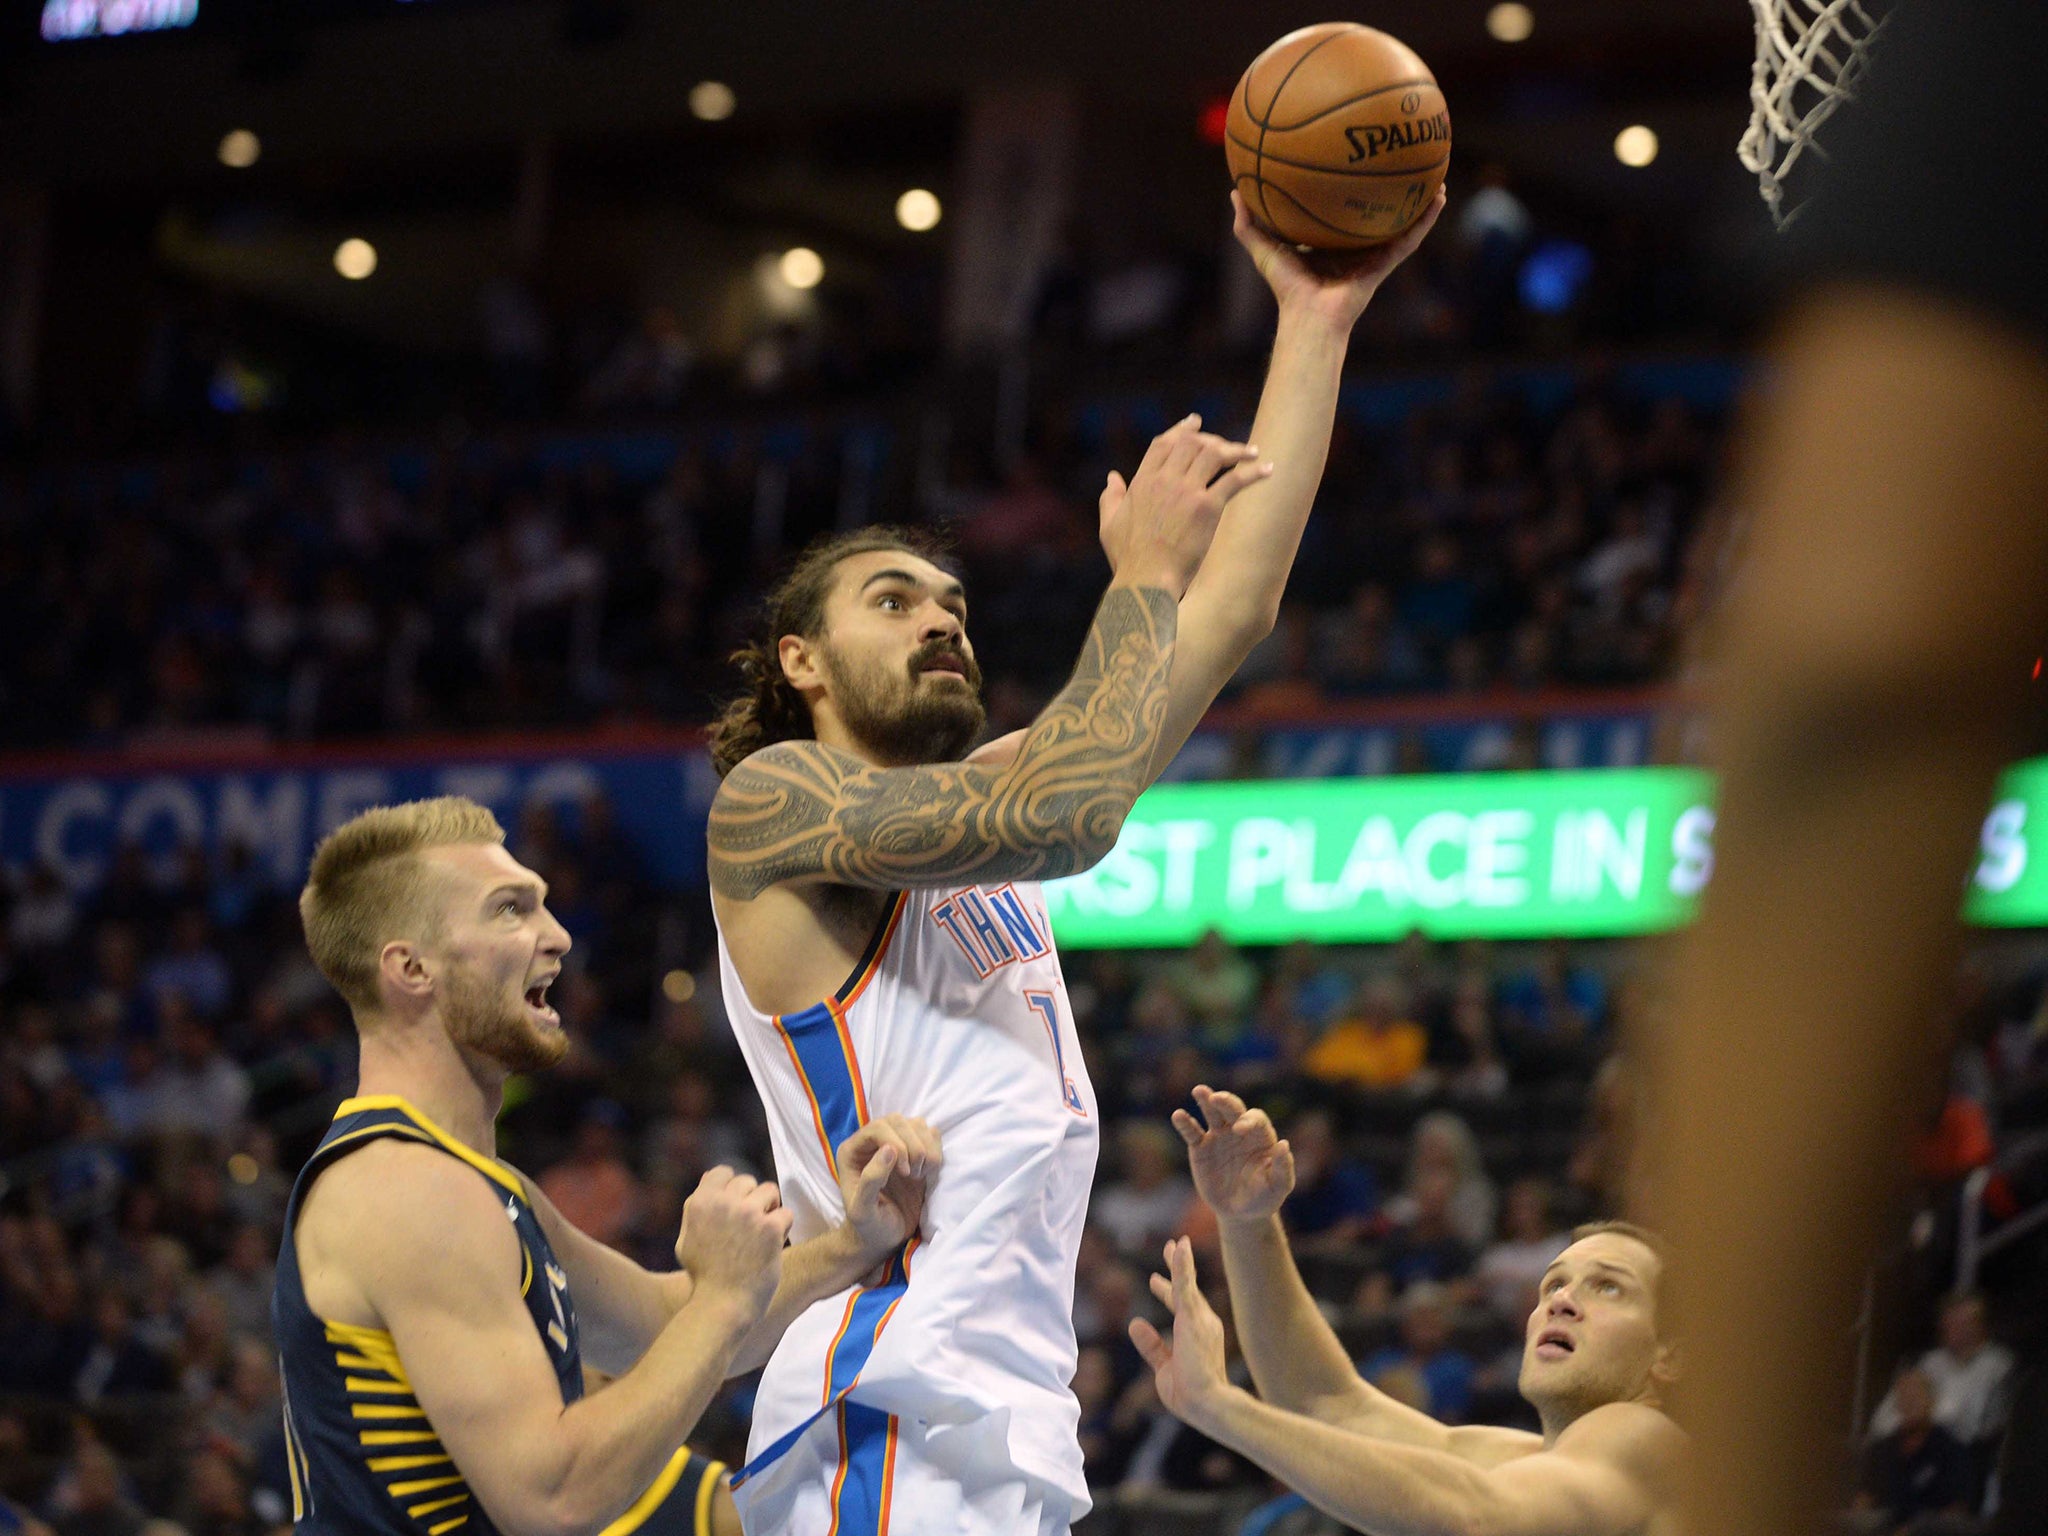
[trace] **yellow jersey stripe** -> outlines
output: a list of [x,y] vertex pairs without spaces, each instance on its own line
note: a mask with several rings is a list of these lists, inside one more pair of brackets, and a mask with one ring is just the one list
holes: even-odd
[[691,1454],[688,1447],[684,1446],[676,1452],[655,1480],[624,1514],[602,1530],[601,1536],[630,1536],[663,1504],[679,1479]]
[[442,1536],[446,1532],[467,1523],[469,1516],[465,1514],[456,1518],[441,1522],[429,1527],[429,1536]]
[[411,1517],[417,1518],[466,1501],[471,1497],[467,1491],[448,1497],[444,1497],[421,1504],[408,1507],[406,1513]]
[[449,1453],[437,1453],[388,1456],[369,1458],[366,1462],[367,1469],[374,1472],[400,1471],[452,1461]]
[[299,1449],[288,1396],[282,1402],[282,1418],[287,1456],[288,1472],[293,1502],[293,1518],[295,1524],[305,1517],[304,1485],[301,1470],[302,1453]]
[[408,1481],[390,1485],[387,1492],[395,1498],[401,1498],[413,1494],[462,1483],[464,1480],[460,1474]]
[[417,1443],[438,1440],[438,1432],[431,1429],[419,1430],[367,1430],[359,1433],[360,1443],[365,1446]]
[[521,1181],[502,1165],[486,1157],[452,1137],[400,1095],[368,1095],[344,1100],[335,1113],[337,1118],[363,1110],[390,1109],[403,1113],[448,1151],[470,1164],[521,1199],[526,1200],[526,1191]]
[[715,1490],[727,1469],[725,1463],[713,1461],[708,1465],[698,1488],[695,1502],[693,1530],[695,1536],[712,1536],[711,1508]]
[[361,1377],[349,1376],[344,1379],[345,1390],[351,1393],[393,1393],[411,1395],[411,1390],[408,1383],[384,1381]]
[[415,1406],[404,1406],[387,1404],[353,1403],[351,1407],[352,1418],[364,1419],[425,1418],[425,1409]]

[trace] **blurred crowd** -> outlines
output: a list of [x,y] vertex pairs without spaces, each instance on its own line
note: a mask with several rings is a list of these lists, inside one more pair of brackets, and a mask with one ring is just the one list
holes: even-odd
[[[1151,434],[1197,403],[1218,431],[1248,426],[1258,380],[1248,373],[1197,396],[1043,401],[1011,450],[929,416],[903,422],[804,415],[623,437],[521,434],[458,442],[373,444],[345,436],[285,453],[180,456],[136,469],[0,475],[0,747],[105,745],[223,727],[281,740],[484,727],[702,720],[727,680],[721,661],[753,623],[764,586],[794,547],[831,528],[890,518],[950,528],[969,576],[974,634],[999,724],[1022,723],[1065,678],[1107,574],[1094,539],[1095,502],[1109,468],[1133,469]],[[1487,371],[1420,381],[1433,401],[1392,412],[1346,411],[1286,610],[1238,691],[1284,711],[1331,699],[1640,684],[1663,677],[1707,575],[1696,530],[1720,440],[1718,415],[1585,365],[1539,396]]]
[[[1573,1222],[1609,1208],[1625,1151],[1630,1076],[1615,1048],[1616,1017],[1640,1007],[1642,953],[1628,944],[1438,945],[1417,934],[1389,947],[1242,952],[1213,934],[1182,954],[1076,953],[1068,958],[1072,995],[1103,1112],[1104,1150],[1076,1294],[1083,1432],[1090,1478],[1098,1491],[1164,1490],[1249,1507],[1274,1493],[1261,1475],[1162,1412],[1124,1332],[1166,1237],[1191,1234],[1215,1282],[1214,1220],[1195,1199],[1169,1117],[1197,1081],[1232,1087],[1273,1114],[1294,1147],[1299,1183],[1284,1213],[1312,1289],[1371,1381],[1450,1421],[1529,1422],[1513,1386],[1532,1288]],[[305,957],[290,894],[255,883],[232,855],[215,867],[195,852],[172,881],[132,854],[96,899],[22,886],[0,915],[0,1530],[122,1536],[253,1536],[289,1519],[268,1295],[291,1176],[354,1078],[353,1034],[343,1011]],[[514,831],[514,850],[550,880],[576,944],[557,996],[574,1048],[553,1073],[513,1085],[500,1150],[534,1175],[571,1220],[650,1266],[670,1268],[682,1201],[704,1169],[723,1162],[770,1175],[763,1118],[724,1017],[694,900],[653,889],[601,803],[530,812]],[[1870,1507],[1955,1487],[1965,1509],[1983,1498],[2010,1365],[1976,1298],[1956,1298],[1877,1414],[1864,1472]],[[1972,991],[1951,1093],[1924,1150],[1932,1210],[1952,1208],[1954,1184],[2039,1120],[2048,1062],[2037,965]],[[741,1380],[706,1415],[700,1444],[730,1459],[743,1454],[749,1385]]]

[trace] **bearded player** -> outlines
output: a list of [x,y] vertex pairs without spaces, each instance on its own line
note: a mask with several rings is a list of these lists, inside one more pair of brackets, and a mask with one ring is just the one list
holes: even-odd
[[1101,497],[1101,539],[1114,574],[1071,680],[1032,726],[962,759],[984,723],[962,584],[915,538],[873,529],[814,548],[775,593],[767,639],[740,658],[751,688],[713,728],[713,759],[724,778],[708,823],[709,861],[727,1007],[769,1114],[779,1179],[800,1238],[832,1219],[837,1151],[873,1113],[917,1115],[945,1136],[946,1172],[931,1188],[922,1229],[872,1282],[825,1301],[795,1320],[761,1378],[749,1454],[733,1485],[748,1530],[802,1536],[881,1531],[1062,1532],[1088,1509],[1073,1394],[1072,1276],[1097,1154],[1096,1112],[1037,881],[1087,869],[1109,851],[1136,797],[1171,759],[1252,646],[1269,631],[1323,470],[1349,331],[1382,279],[1422,241],[1442,200],[1404,238],[1331,274],[1251,229],[1240,205],[1235,229],[1279,299],[1279,330],[1250,445],[1203,434],[1192,417],[1156,439],[1129,484],[1113,473]]
[[1210,1438],[1242,1454],[1351,1528],[1397,1536],[1626,1536],[1670,1531],[1685,1459],[1685,1437],[1661,1410],[1676,1373],[1676,1350],[1659,1333],[1657,1302],[1663,1276],[1662,1241],[1640,1227],[1615,1221],[1585,1225],[1543,1275],[1528,1322],[1518,1386],[1540,1415],[1541,1434],[1490,1426],[1446,1426],[1362,1380],[1298,1275],[1278,1212],[1293,1186],[1293,1155],[1262,1111],[1248,1110],[1235,1095],[1197,1087],[1205,1124],[1182,1110],[1175,1113],[1199,1194],[1217,1214],[1233,1315],[1258,1396],[1232,1385],[1226,1376],[1222,1324],[1197,1285],[1191,1246],[1184,1237],[1166,1245],[1167,1277],[1153,1276],[1152,1291],[1174,1314],[1171,1342],[1141,1318],[1130,1329],[1168,1409]]
[[[295,1525],[309,1536],[599,1536],[711,1536],[734,1520],[719,1464],[692,1457],[683,1443],[725,1376],[762,1360],[788,1318],[867,1271],[915,1229],[926,1175],[939,1161],[930,1127],[898,1117],[873,1123],[844,1145],[837,1172],[848,1215],[784,1255],[789,1216],[772,1185],[714,1168],[684,1205],[676,1273],[653,1274],[575,1229],[528,1179],[494,1155],[505,1078],[554,1065],[569,1044],[547,994],[571,942],[545,905],[546,884],[511,857],[490,811],[454,797],[365,811],[321,842],[299,905],[311,956],[349,1003],[360,1038],[360,1081],[293,1187],[273,1294]],[[585,1362],[617,1378],[586,1397]]]

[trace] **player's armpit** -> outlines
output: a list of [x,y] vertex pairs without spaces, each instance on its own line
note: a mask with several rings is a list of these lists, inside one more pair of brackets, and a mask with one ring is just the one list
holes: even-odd
[[1033,725],[1012,761],[1001,767],[954,763],[883,769],[820,742],[777,743],[745,759],[725,778],[711,811],[708,830],[710,877],[720,894],[744,901],[782,883],[822,883],[892,891],[962,880],[1048,879],[1086,870],[1109,851],[1147,777],[1164,715],[1177,605],[1163,588],[1118,586],[1106,593],[1073,678]]

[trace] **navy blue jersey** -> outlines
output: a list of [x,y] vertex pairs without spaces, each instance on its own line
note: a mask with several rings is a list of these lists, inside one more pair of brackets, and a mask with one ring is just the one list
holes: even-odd
[[[293,1188],[277,1267],[273,1309],[284,1387],[284,1416],[296,1529],[304,1536],[497,1536],[414,1394],[389,1332],[321,1318],[306,1304],[294,1234],[302,1201],[315,1178],[337,1159],[379,1137],[401,1137],[458,1157],[489,1181],[520,1241],[520,1293],[555,1371],[562,1404],[578,1401],[584,1390],[575,1311],[567,1281],[516,1172],[456,1141],[401,1097],[373,1096],[347,1099]],[[694,1456],[684,1447],[628,1512],[597,1536],[708,1536],[710,1500],[724,1467]]]

